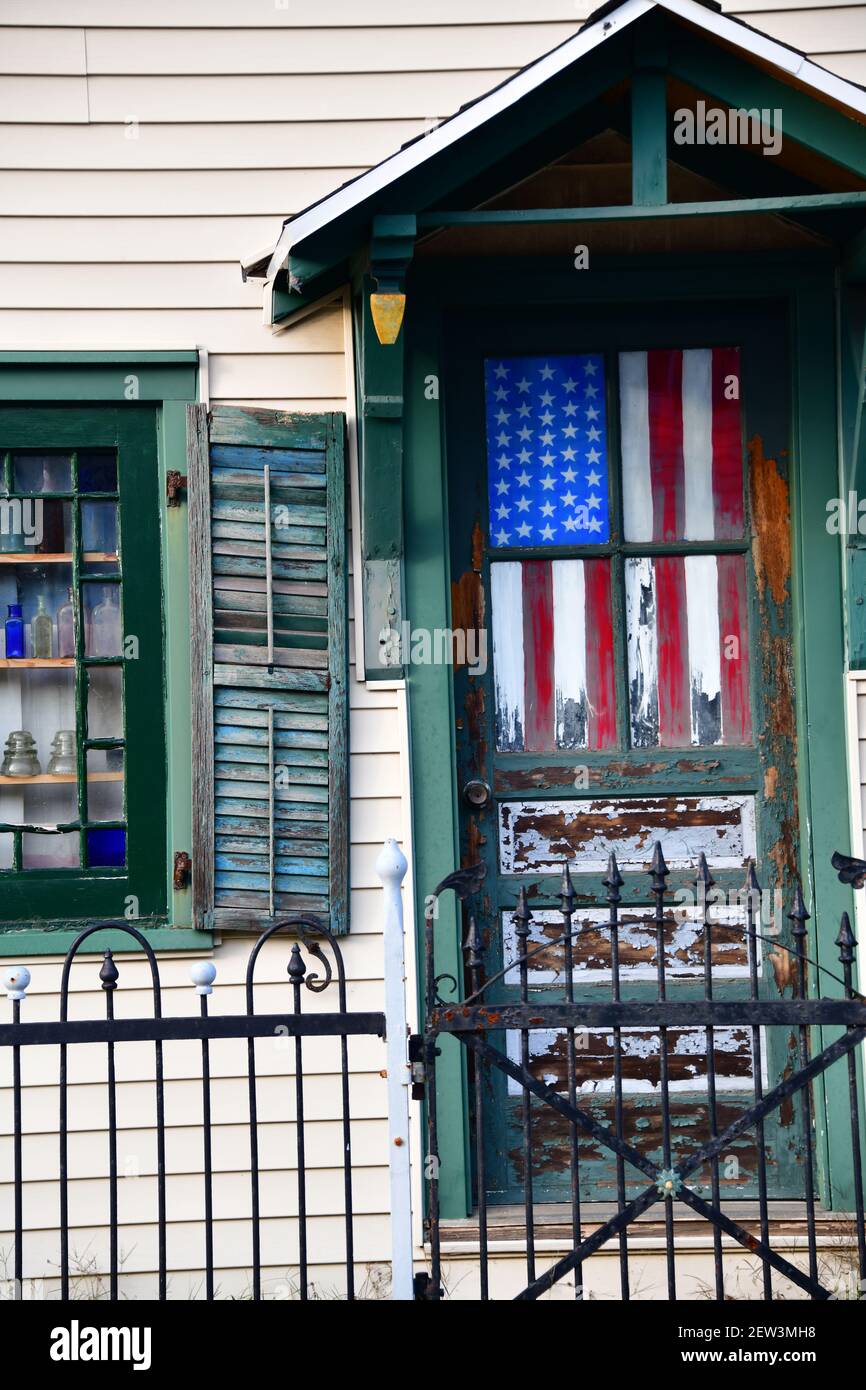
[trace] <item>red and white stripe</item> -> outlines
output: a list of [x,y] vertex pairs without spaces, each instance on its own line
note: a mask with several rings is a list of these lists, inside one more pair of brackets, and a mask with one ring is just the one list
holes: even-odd
[[632,741],[637,746],[677,747],[721,743],[741,746],[751,740],[745,556],[739,555],[690,555],[630,558],[626,562],[626,614]]
[[619,359],[624,521],[625,540],[633,542],[732,539],[743,535],[743,459],[739,394],[739,348],[714,348],[621,353]]
[[491,566],[491,594],[497,745],[500,750],[538,752],[577,747],[601,749],[616,745],[615,693],[610,565],[605,559],[538,560],[494,562]]

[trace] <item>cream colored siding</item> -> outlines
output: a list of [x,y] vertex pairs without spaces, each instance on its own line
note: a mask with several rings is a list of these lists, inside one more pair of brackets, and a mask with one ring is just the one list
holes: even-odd
[[[262,326],[261,286],[242,283],[238,262],[276,242],[282,220],[378,160],[570,35],[593,7],[581,0],[322,0],[314,7],[275,0],[151,0],[146,6],[114,0],[4,0],[0,10],[0,348],[199,348],[208,351],[210,399],[305,409],[348,409],[343,310],[331,306],[278,335]],[[410,847],[404,691],[368,687],[351,679],[351,934],[344,944],[351,1008],[382,1008],[381,900],[373,865],[382,839],[392,833]],[[201,1295],[203,1253],[199,1049],[193,1043],[165,1045],[170,1295]],[[118,1049],[121,1243],[126,1294],[153,1294],[156,1263],[154,1102],[150,1048],[128,1045]],[[223,1296],[250,1291],[250,1258],[246,1048],[222,1042],[212,1050],[217,1284]],[[70,1056],[70,1201],[73,1249],[85,1292],[105,1289],[108,1195],[104,1048],[91,1047]],[[289,1293],[297,1245],[291,1057],[264,1041],[258,1043],[265,1292]],[[306,1046],[312,1271],[322,1291],[341,1289],[342,1223],[341,1137],[336,1044]],[[374,1039],[351,1042],[357,1261],[379,1270],[389,1253],[384,1047]],[[26,1244],[27,1275],[57,1271],[57,1058],[54,1049],[35,1049],[24,1058],[25,1223],[37,1232]],[[847,76],[865,80],[866,6],[743,0],[723,7]],[[217,943],[215,1011],[241,1011],[248,940]],[[36,960],[24,1018],[57,1018],[60,962]],[[259,1008],[288,1002],[287,947],[273,941],[261,956]],[[165,1013],[196,1011],[187,955],[161,958]],[[146,971],[140,960],[119,957],[118,1014],[150,1011]],[[105,1007],[92,956],[73,969],[72,1017],[100,1016]],[[0,1177],[11,1173],[11,1095],[8,1056],[0,1083]],[[0,1256],[8,1255],[12,1192],[0,1182]]]

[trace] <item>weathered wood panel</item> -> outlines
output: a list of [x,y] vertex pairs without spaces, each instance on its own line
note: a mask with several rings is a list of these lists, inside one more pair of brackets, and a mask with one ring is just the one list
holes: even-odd
[[[573,980],[576,987],[597,982],[611,987],[611,930],[607,910],[580,911],[572,920],[573,950]],[[664,933],[664,962],[667,979],[703,979],[705,956],[705,935],[700,911],[693,907],[672,908]],[[555,987],[561,989],[566,982],[562,915],[553,909],[536,909],[529,925],[528,951],[537,951],[528,962],[529,988]],[[618,932],[620,980],[657,980],[657,933],[651,908],[620,910]],[[743,907],[712,907],[711,960],[714,980],[742,979],[748,977],[748,957]],[[512,914],[502,913],[502,932],[505,961],[514,960],[520,953]],[[519,987],[519,972],[515,967],[505,975],[505,985]]]
[[574,872],[589,872],[606,868],[609,852],[614,849],[621,869],[642,869],[648,867],[654,843],[660,841],[669,869],[693,868],[701,851],[711,868],[737,868],[755,856],[755,817],[754,796],[669,796],[665,797],[625,797],[617,799],[556,801],[507,801],[499,805],[499,850],[501,871],[506,874],[556,872],[566,859]]
[[[623,1091],[630,1094],[647,1093],[661,1094],[661,1030],[620,1029]],[[707,1036],[704,1028],[670,1028],[665,1032],[670,1092],[705,1092],[707,1084]],[[574,1037],[575,1080],[578,1094],[612,1093],[614,1085],[614,1029],[577,1030]],[[714,1028],[716,1091],[751,1091],[753,1083],[753,1060],[749,1028]],[[568,1090],[568,1037],[564,1031],[536,1030],[530,1033],[530,1070],[536,1078],[564,1093]],[[507,1035],[507,1052],[512,1061],[520,1064],[520,1033],[510,1030]],[[522,1088],[509,1077],[508,1094],[520,1095]]]

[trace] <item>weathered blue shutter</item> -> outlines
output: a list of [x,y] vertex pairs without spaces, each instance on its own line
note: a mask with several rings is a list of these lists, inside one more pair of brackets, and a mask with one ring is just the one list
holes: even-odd
[[345,486],[343,456],[344,418],[338,414],[305,415],[241,408],[190,406],[188,416],[188,487],[191,560],[193,711],[193,896],[195,925],[204,928],[258,930],[282,916],[305,910],[322,915],[336,934],[347,928],[348,850]]

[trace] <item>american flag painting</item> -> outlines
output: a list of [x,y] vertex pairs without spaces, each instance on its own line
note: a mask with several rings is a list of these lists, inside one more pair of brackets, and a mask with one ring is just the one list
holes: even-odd
[[603,543],[609,539],[608,472],[604,363],[600,354],[490,359],[485,360],[486,421],[490,539],[492,548],[568,546]]
[[[695,555],[630,558],[625,561],[626,608],[631,734],[633,746],[739,745],[751,741],[746,566],[744,554]],[[621,353],[619,362],[624,524],[625,539],[630,542],[707,541],[742,538],[744,527],[742,431],[739,398],[739,350],[732,348]]]
[[733,539],[743,536],[743,457],[739,392],[739,351],[736,347],[677,351],[623,352],[619,364],[624,535],[626,542]]
[[504,751],[542,752],[577,748],[606,749],[616,745],[614,653],[610,563],[607,559],[502,560],[491,563],[491,590],[497,749]]

